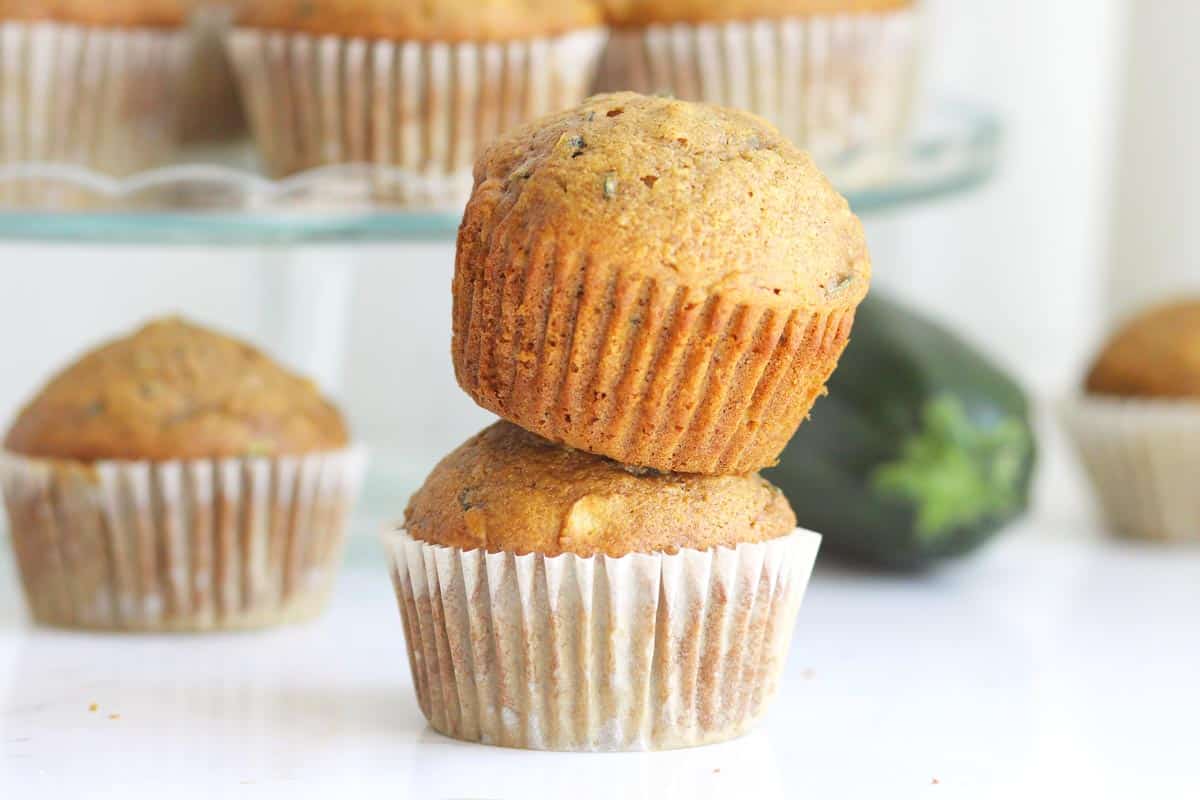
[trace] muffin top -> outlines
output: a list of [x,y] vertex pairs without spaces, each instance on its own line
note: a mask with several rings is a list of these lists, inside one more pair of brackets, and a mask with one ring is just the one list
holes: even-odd
[[430,41],[492,41],[551,35],[602,24],[603,16],[598,0],[423,0],[276,0],[272,2],[244,2],[238,11],[237,22],[241,26],[358,37],[407,39]]
[[178,26],[185,22],[192,7],[196,5],[195,0],[0,0],[0,20],[47,20],[109,26],[130,26],[171,27]]
[[759,476],[699,476],[640,470],[588,453],[553,444],[510,423],[501,421],[480,432],[440,462],[406,508],[404,527],[415,539],[453,547],[551,555],[569,552],[581,555],[674,552],[681,548],[703,549],[769,540],[792,532],[796,518],[782,493]]
[[90,461],[102,459],[159,460],[307,453],[341,448],[349,441],[342,416],[311,382],[284,369],[250,345],[178,319],[164,319],[150,323],[128,337],[115,340],[87,354],[53,378],[19,414],[4,441],[5,449],[25,456]]
[[867,293],[871,267],[860,222],[807,155],[765,120],[748,113],[709,105],[626,92],[593,96],[581,105],[515,129],[487,146],[475,164],[475,187],[460,232],[460,248],[496,254],[537,237],[592,263],[618,266],[628,277],[653,279],[669,286],[696,288],[737,301],[783,308],[851,308]]
[[1156,307],[1135,317],[1120,328],[1107,343],[1089,371],[1085,381],[1086,391],[1090,393],[1133,397],[1200,398],[1200,299]]
[[721,22],[760,19],[772,19],[819,14],[834,14],[880,12],[908,8],[914,4],[914,0],[603,0],[609,21],[616,26],[637,26],[661,23],[684,22]]

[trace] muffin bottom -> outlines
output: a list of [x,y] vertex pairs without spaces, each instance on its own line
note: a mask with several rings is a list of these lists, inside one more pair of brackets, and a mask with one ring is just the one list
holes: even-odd
[[259,627],[313,618],[325,604],[339,564],[345,527],[366,464],[364,451],[353,449],[301,456],[160,462],[98,462],[94,464],[34,459],[7,453],[0,454],[0,478],[8,510],[11,538],[32,618],[39,624],[66,628],[132,631],[203,631]]
[[772,541],[704,551],[684,549],[675,554],[632,554],[624,557],[491,553],[427,544],[400,530],[385,533],[416,693],[422,711],[434,729],[453,738],[501,746],[566,751],[625,751],[670,749],[718,742],[740,736],[760,721],[777,689],[787,655],[794,623],[821,537],[801,529]]

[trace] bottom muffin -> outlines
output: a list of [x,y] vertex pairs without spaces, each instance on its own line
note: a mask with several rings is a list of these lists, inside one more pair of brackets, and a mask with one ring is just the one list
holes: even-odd
[[403,528],[385,534],[419,704],[434,729],[456,738],[504,746],[559,750],[630,750],[665,749],[723,741],[745,732],[761,718],[776,690],[789,647],[794,622],[821,537],[795,528],[795,517],[782,494],[758,476],[693,476],[632,469],[604,458],[554,445],[503,421],[481,432],[441,462],[409,503]]

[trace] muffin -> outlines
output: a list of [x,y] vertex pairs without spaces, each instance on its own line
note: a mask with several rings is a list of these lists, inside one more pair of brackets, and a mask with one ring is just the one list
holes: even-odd
[[54,626],[132,630],[205,630],[259,626],[312,617],[321,609],[338,565],[343,531],[363,469],[363,454],[351,446],[342,416],[309,381],[285,370],[249,345],[177,319],[164,319],[92,351],[54,377],[18,415],[4,439],[0,474],[19,571],[34,620]]
[[[165,162],[176,148],[179,105],[176,98],[187,65],[188,39],[185,27],[189,4],[183,0],[126,0],[122,2],[96,2],[92,0],[0,0],[0,135],[0,164],[19,162],[59,162],[82,165],[119,177]],[[0,189],[0,204],[55,204],[60,200],[49,187],[32,182]]]
[[230,28],[234,3],[229,0],[222,2],[207,2],[203,0],[191,0],[196,7],[190,19],[190,53],[181,102],[180,138],[187,145],[216,145],[230,143],[243,137],[247,131],[245,116],[225,42]]
[[471,164],[481,144],[520,122],[581,101],[590,86],[606,35],[599,6],[592,0],[444,0],[436,3],[394,2],[390,0],[282,0],[270,3],[248,3],[242,8],[230,45],[254,135],[269,172],[278,177],[329,164],[366,163],[374,166],[372,181],[376,198],[387,202],[458,209],[471,189]]
[[916,82],[917,30],[914,0],[606,0],[608,17],[614,28],[601,68],[597,89],[666,92],[683,99],[697,100],[750,110],[771,120],[795,143],[809,150],[821,167],[835,173],[840,182],[865,182],[888,168],[906,132]]
[[1200,542],[1200,506],[1195,499],[1194,476],[1200,472],[1200,298],[1151,308],[1126,323],[1109,339],[1086,373],[1082,395],[1065,404],[1064,421],[1114,531],[1129,537],[1154,540]]
[[856,308],[869,288],[870,264],[860,223],[808,157],[768,123],[747,113],[664,98],[621,93],[593,97],[578,107],[524,126],[490,144],[477,162],[475,188],[460,229],[453,287],[453,360],[458,383],[479,405],[545,438],[630,464],[666,471],[742,475],[771,465],[820,394],[847,341]]
[[420,708],[436,730],[457,738],[505,746],[561,750],[664,749],[724,740],[743,733],[761,717],[777,687],[797,612],[820,538],[795,528],[795,518],[782,493],[758,476],[695,476],[633,469],[599,456],[558,446],[502,420],[475,436],[440,462],[409,504],[402,529],[385,534]]

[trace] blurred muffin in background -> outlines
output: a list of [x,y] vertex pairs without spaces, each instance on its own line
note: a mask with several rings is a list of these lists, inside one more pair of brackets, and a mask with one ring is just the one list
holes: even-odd
[[229,43],[253,133],[269,173],[280,177],[326,164],[369,163],[378,200],[425,207],[459,207],[470,191],[472,162],[481,145],[521,121],[579,102],[587,94],[606,35],[599,6],[592,0],[444,0],[422,3],[387,0],[283,0],[243,4]]
[[1117,532],[1138,538],[1200,542],[1200,504],[1196,501],[1195,476],[1200,474],[1200,299],[1180,301],[1150,309],[1127,322],[1109,339],[1091,366],[1084,381],[1084,395],[1068,404],[1064,418],[1104,509]]
[[887,170],[906,134],[914,95],[918,49],[916,0],[604,0],[612,31],[596,88],[601,91],[631,90],[646,93],[662,93],[751,111],[767,118],[796,144],[810,151],[819,165],[843,185],[871,180]]
[[855,310],[868,291],[872,270],[860,221],[808,157],[770,124],[748,112],[631,93],[592,96],[580,106],[535,121],[491,142],[477,163],[475,188],[460,226],[453,289],[453,361],[458,384],[481,406],[547,439],[632,464],[665,471],[746,474],[772,465],[822,392],[850,336]]
[[820,537],[795,528],[795,516],[781,492],[757,475],[687,475],[638,470],[592,454],[556,445],[507,422],[496,423],[470,439],[440,462],[408,504],[403,528],[385,535],[420,707],[435,729],[456,738],[505,746],[558,750],[632,750],[673,748],[721,741],[743,733],[760,719],[777,689],[797,611],[815,556]]
[[19,414],[7,434],[0,458],[0,474],[19,571],[34,619],[40,623],[68,627],[131,630],[214,630],[274,624],[313,616],[322,608],[339,560],[342,535],[363,468],[363,455],[350,445],[343,418],[310,381],[290,373],[247,344],[177,319],[164,319],[92,351],[54,377]]
[[[0,133],[0,164],[20,162],[60,162],[84,165],[110,175],[121,176],[168,161],[178,142],[179,92],[187,65],[189,41],[185,26],[191,2],[184,0],[126,0],[117,3],[92,0],[0,0]],[[0,187],[0,204],[55,204],[55,198],[35,196],[45,186]]]

